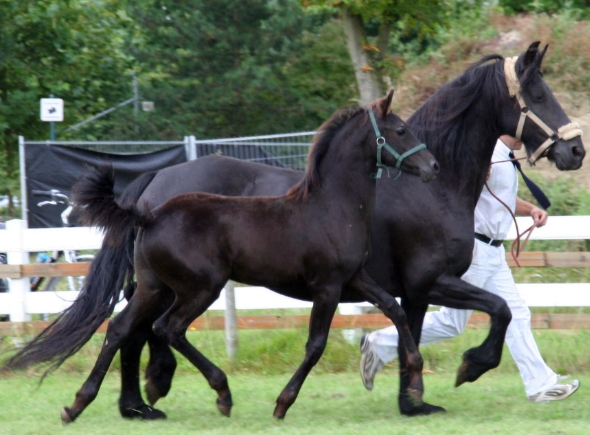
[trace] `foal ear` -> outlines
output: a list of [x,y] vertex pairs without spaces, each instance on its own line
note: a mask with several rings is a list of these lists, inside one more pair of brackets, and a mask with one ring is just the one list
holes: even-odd
[[386,96],[378,99],[371,105],[376,114],[377,117],[382,118],[391,112],[391,104],[394,92],[394,88],[391,88]]

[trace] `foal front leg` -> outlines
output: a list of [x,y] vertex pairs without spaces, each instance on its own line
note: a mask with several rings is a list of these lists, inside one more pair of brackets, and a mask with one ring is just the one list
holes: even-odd
[[305,380],[312,368],[316,365],[324,351],[327,343],[329,330],[332,322],[333,317],[339,302],[341,290],[339,286],[320,292],[312,292],[318,297],[314,297],[313,306],[311,312],[308,339],[306,346],[306,353],[303,361],[277,399],[277,403],[273,415],[276,419],[284,419],[285,415],[296,399]]

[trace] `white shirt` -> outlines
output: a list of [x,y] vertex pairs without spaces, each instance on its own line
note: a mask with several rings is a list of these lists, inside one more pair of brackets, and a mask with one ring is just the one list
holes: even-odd
[[[511,150],[498,138],[492,157],[491,173],[487,183],[491,191],[515,212],[518,187],[518,177],[516,169],[511,161],[503,162],[510,159],[509,154]],[[507,208],[493,196],[485,185],[475,208],[475,232],[482,234],[492,239],[501,240],[505,239],[511,227],[513,220],[511,215]],[[493,163],[501,161],[502,163]]]

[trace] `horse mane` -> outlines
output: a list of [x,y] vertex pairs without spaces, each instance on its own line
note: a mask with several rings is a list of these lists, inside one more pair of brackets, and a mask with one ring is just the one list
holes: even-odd
[[[469,67],[463,74],[441,88],[433,95],[408,119],[408,123],[419,139],[426,144],[443,168],[455,174],[461,174],[461,179],[468,185],[473,178],[469,175],[478,175],[481,162],[476,161],[476,153],[469,152],[469,148],[474,146],[473,139],[467,136],[470,110],[483,98],[490,106],[487,111],[489,117],[498,116],[498,111],[493,106],[495,100],[487,98],[488,95],[502,95],[507,94],[505,79],[502,67],[504,58],[496,53],[484,57]],[[496,122],[496,118],[490,118],[486,125],[490,129],[489,134],[494,134],[492,130]],[[479,132],[483,137],[487,132]]]
[[326,121],[319,127],[314,137],[313,143],[307,157],[307,166],[303,179],[296,184],[287,191],[286,196],[293,199],[300,200],[305,200],[311,190],[320,186],[319,167],[321,163],[336,135],[347,121],[359,113],[364,111],[364,108],[357,106],[350,106],[337,111]]

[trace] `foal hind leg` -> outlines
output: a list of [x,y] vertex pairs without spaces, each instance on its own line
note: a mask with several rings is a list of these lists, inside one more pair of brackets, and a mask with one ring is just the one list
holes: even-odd
[[313,305],[311,312],[308,338],[304,360],[278,397],[276,406],[272,416],[278,419],[284,419],[288,410],[295,401],[304,382],[310,371],[317,363],[321,357],[325,349],[327,343],[330,326],[340,298],[341,287],[326,288],[321,291],[317,290],[313,292],[314,296]]
[[204,376],[212,389],[216,391],[218,396],[216,403],[218,410],[229,418],[233,404],[226,374],[209,360],[192,345],[186,338],[186,331],[192,321],[204,313],[207,309],[219,296],[222,286],[215,291],[207,290],[195,290],[192,285],[188,289],[185,283],[178,283],[173,287],[177,296],[171,307],[154,323],[153,328],[156,335],[165,338],[169,344],[189,360]]
[[76,398],[71,407],[63,407],[61,414],[61,418],[64,423],[69,423],[75,420],[96,397],[110,365],[117,351],[136,329],[141,326],[142,322],[151,322],[150,315],[150,306],[154,299],[152,294],[147,297],[133,297],[123,311],[113,318],[109,323],[105,339],[101,350],[97,360],[89,376],[80,389],[76,394]]

